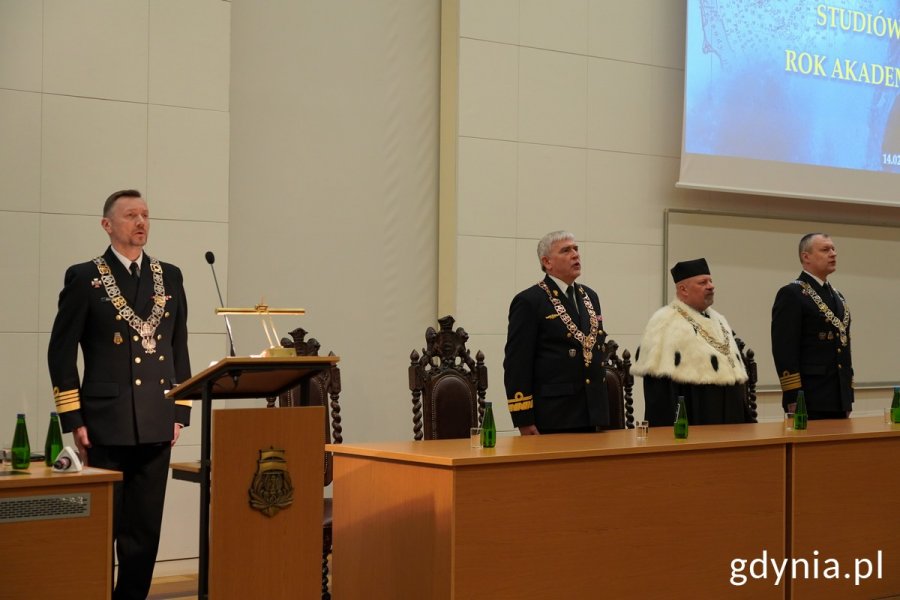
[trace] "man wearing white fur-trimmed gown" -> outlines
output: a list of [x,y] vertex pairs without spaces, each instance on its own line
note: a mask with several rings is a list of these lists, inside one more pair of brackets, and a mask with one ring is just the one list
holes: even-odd
[[745,384],[748,376],[732,330],[726,319],[712,308],[715,289],[706,259],[701,258],[677,263],[671,270],[676,289],[676,299],[655,312],[647,324],[631,373],[642,376],[644,382],[645,418],[651,426],[669,426],[673,424],[678,396],[684,396],[689,422],[697,425],[747,422]]

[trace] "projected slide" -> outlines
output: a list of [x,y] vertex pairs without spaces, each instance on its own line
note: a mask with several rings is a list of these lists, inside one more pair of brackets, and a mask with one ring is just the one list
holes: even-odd
[[[869,0],[820,2],[805,0],[688,0],[686,56],[684,153],[886,173],[900,173],[900,1]],[[894,196],[900,201],[899,181]],[[854,188],[843,194],[854,197]]]

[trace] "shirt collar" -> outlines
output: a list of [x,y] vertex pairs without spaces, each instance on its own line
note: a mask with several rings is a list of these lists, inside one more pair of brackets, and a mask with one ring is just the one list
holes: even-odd
[[120,253],[111,245],[110,248],[114,254],[119,260],[125,268],[126,270],[130,272],[130,266],[132,262],[138,262],[139,268],[142,263],[143,257],[143,250],[140,254],[135,261],[129,259]]
[[819,278],[805,270],[803,272],[805,273],[816,281],[820,286],[824,287],[826,283],[825,281]]
[[[548,275],[556,284],[563,293],[566,293],[569,285],[557,278],[553,276],[548,274]],[[575,282],[573,281],[572,285],[574,286]]]

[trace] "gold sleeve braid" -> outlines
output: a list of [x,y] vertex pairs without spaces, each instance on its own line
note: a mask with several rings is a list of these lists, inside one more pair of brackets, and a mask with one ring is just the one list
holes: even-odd
[[516,392],[513,398],[508,400],[508,409],[511,413],[525,410],[529,410],[533,408],[533,396],[526,396],[521,392]]
[[799,373],[789,373],[786,370],[780,378],[780,382],[783,393],[784,392],[790,391],[801,388],[801,379]]
[[54,387],[53,391],[56,408],[56,412],[61,414],[64,413],[80,410],[80,391],[76,389],[60,391],[58,387]]

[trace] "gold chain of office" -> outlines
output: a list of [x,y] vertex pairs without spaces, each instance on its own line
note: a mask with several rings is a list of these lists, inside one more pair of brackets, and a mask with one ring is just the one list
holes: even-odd
[[556,312],[572,336],[581,343],[585,366],[589,368],[593,355],[593,348],[596,343],[599,326],[599,320],[588,296],[581,285],[577,287],[583,299],[584,305],[589,315],[590,327],[589,332],[587,336],[581,331],[567,312],[565,307],[559,299],[553,296],[549,288],[544,281],[539,281],[538,284],[547,294]]
[[725,342],[720,342],[712,337],[699,322],[698,322],[682,308],[676,305],[674,307],[681,316],[686,319],[698,335],[712,347],[726,357],[731,367],[736,366],[731,352],[730,341],[730,336],[724,325],[718,321]]
[[834,313],[811,286],[806,281],[797,280],[796,283],[799,284],[823,314],[828,322],[838,330],[840,342],[842,346],[847,347],[849,339],[847,330],[850,322],[850,309],[843,297],[838,295],[836,289],[834,292],[840,299],[844,307],[844,314],[843,321],[839,320]]
[[155,332],[160,323],[165,310],[166,298],[162,274],[162,268],[158,260],[148,256],[154,285],[154,304],[149,318],[145,321],[138,316],[123,297],[110,268],[103,257],[98,257],[92,260],[96,265],[106,292],[119,314],[135,331],[140,336],[143,349],[148,354],[154,354],[156,350]]

